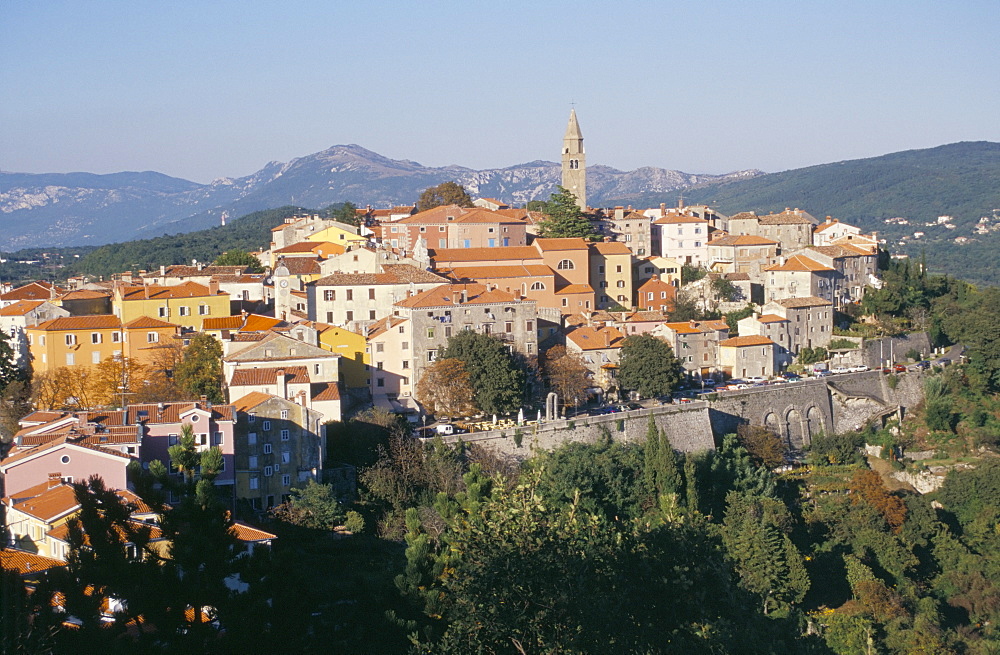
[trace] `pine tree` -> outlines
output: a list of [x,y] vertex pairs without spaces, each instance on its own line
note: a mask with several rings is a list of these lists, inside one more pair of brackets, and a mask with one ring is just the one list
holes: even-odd
[[598,237],[590,221],[579,207],[575,195],[564,187],[558,185],[556,193],[552,194],[544,209],[546,216],[539,224],[539,235],[546,238],[562,238],[577,237],[596,241]]

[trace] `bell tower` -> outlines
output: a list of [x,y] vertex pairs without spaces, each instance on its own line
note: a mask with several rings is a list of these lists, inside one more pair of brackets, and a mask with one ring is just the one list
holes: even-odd
[[583,211],[587,211],[586,186],[586,161],[582,135],[574,108],[571,112],[566,132],[563,140],[562,155],[562,185],[576,196],[578,205]]

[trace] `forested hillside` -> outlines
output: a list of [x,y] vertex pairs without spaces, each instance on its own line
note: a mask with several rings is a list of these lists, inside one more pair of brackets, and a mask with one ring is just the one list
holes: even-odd
[[253,212],[226,225],[184,234],[173,235],[101,246],[80,259],[75,267],[81,273],[106,276],[128,270],[151,270],[162,265],[189,264],[193,260],[205,263],[211,262],[224,252],[232,250],[258,251],[269,247],[270,230],[297,213],[312,212],[300,207],[286,206],[275,209]]

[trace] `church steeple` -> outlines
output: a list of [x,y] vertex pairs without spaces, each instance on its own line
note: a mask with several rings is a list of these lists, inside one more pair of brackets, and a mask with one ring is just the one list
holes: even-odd
[[586,191],[586,166],[585,153],[583,145],[583,138],[574,108],[571,112],[563,141],[562,156],[562,185],[576,196],[579,207],[583,210],[587,210]]

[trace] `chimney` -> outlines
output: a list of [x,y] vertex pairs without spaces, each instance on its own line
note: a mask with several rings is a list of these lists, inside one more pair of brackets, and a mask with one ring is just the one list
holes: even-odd
[[219,287],[218,280],[214,276],[209,280],[208,287],[210,295],[217,295],[219,291]]
[[463,288],[461,292],[461,303],[466,303],[468,298],[467,292],[467,288]]
[[299,404],[303,407],[308,407],[307,402],[307,396],[305,390],[300,390],[298,396]]
[[204,264],[199,262],[198,264],[197,262],[197,269],[198,271],[202,271],[204,266]]
[[661,216],[665,214],[666,212],[666,205],[665,203],[661,203],[660,206],[660,210]]
[[283,399],[287,399],[287,383],[285,371],[284,369],[278,369],[276,377],[276,383],[277,389],[275,394]]
[[200,401],[202,405],[208,404],[207,403],[208,399],[207,396],[208,395],[201,395],[200,397]]
[[57,472],[48,474],[47,489],[50,489],[59,485],[62,484],[62,479],[61,472]]
[[160,268],[160,274],[161,276],[165,276],[166,269],[165,265],[161,265]]

